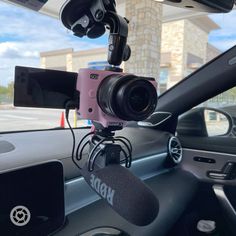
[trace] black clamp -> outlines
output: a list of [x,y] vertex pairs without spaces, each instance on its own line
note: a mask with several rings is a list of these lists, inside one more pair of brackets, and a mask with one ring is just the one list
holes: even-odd
[[131,48],[127,45],[128,29],[128,23],[129,23],[127,19],[118,15],[116,11],[116,4],[114,0],[67,0],[63,6],[60,13],[60,18],[65,27],[71,30],[76,36],[81,37],[86,36],[92,39],[97,38],[105,34],[107,28],[110,32],[109,38],[108,53],[108,62],[110,65],[119,66],[123,61],[127,61],[130,57],[131,53]]

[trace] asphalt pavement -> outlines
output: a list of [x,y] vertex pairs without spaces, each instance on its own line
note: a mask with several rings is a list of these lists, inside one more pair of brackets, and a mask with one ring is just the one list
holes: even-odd
[[[61,118],[63,110],[53,109],[29,108],[17,108],[10,105],[0,105],[0,133],[2,132],[30,130],[53,129],[60,128],[61,124]],[[217,123],[208,122],[207,126],[209,130],[211,136],[223,134],[227,131],[228,122],[221,121]],[[83,120],[77,120],[76,116],[74,111],[71,110],[69,119],[72,127],[81,127],[88,126],[87,121]],[[69,127],[64,119],[65,128]]]
[[[61,124],[61,118],[63,110],[51,109],[26,108],[16,108],[10,105],[11,106],[0,106],[0,132],[16,131],[25,130],[31,130],[48,129],[59,128]],[[71,111],[70,116],[70,121],[72,126],[76,125],[74,120],[75,116],[74,111]],[[79,121],[77,125],[81,126],[85,123]],[[68,127],[65,120],[65,127]]]

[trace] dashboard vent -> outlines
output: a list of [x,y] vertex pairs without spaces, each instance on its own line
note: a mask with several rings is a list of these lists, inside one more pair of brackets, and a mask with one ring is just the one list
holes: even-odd
[[183,150],[182,152],[182,147],[179,140],[175,137],[171,137],[169,140],[168,146],[168,150],[169,156],[171,160],[174,164],[177,164],[181,162],[182,158]]

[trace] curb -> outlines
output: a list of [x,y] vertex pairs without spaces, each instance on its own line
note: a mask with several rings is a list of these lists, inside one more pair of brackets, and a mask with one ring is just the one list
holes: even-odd
[[16,108],[12,105],[14,104],[0,104],[0,110],[7,110],[11,109],[11,110]]

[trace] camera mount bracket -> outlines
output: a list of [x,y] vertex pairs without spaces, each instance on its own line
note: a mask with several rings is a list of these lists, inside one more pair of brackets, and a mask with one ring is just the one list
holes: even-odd
[[108,51],[108,63],[113,66],[119,66],[123,61],[127,61],[130,57],[131,53],[131,48],[127,45],[128,29],[128,25],[129,21],[125,18],[117,14],[115,0],[67,0],[61,9],[60,14],[60,18],[64,26],[73,32],[75,36],[82,37],[86,36],[92,39],[97,38],[105,34],[107,28],[110,32],[109,36]]
[[[87,162],[85,162],[88,168],[88,171],[93,171],[95,166],[102,168],[110,164],[125,164],[125,168],[130,168],[132,161],[132,145],[130,141],[126,137],[120,136],[115,136],[114,131],[108,128],[104,129],[99,129],[99,130],[94,127],[95,129],[89,133],[84,136],[80,141],[76,149],[75,156],[74,153],[74,148],[72,152],[72,159],[76,166],[80,169],[84,167],[80,167],[79,163],[83,158],[83,153],[87,146],[89,150]],[[67,121],[68,123],[68,118]]]

